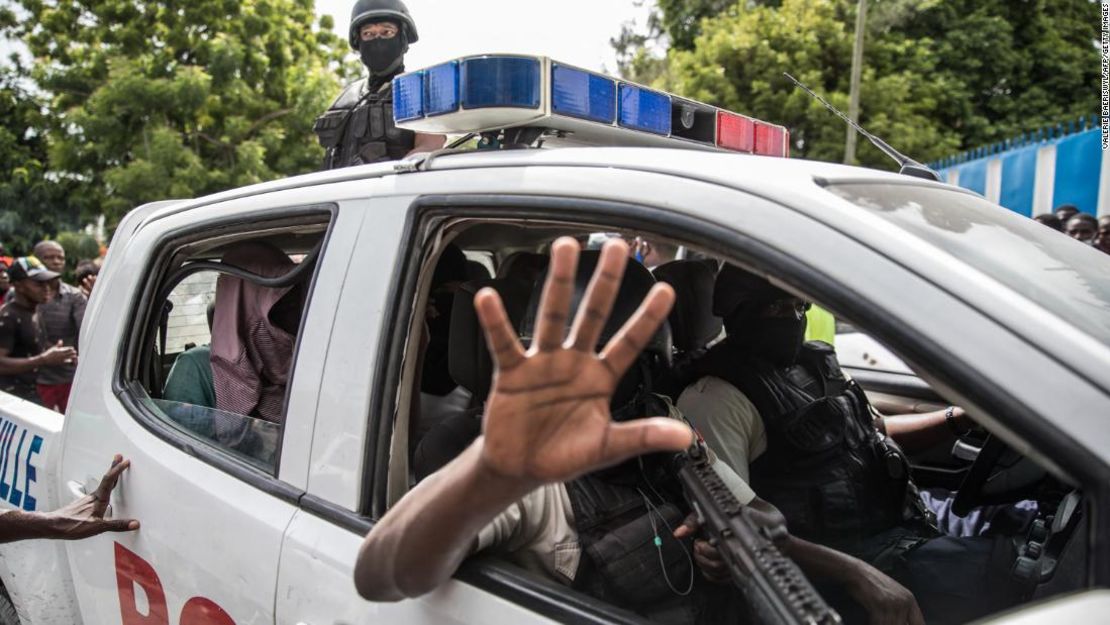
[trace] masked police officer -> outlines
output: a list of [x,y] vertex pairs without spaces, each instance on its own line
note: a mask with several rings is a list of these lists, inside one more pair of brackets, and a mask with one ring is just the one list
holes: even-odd
[[325,113],[317,119],[314,129],[325,151],[324,170],[403,158],[411,153],[432,151],[443,147],[446,136],[425,134],[399,129],[394,125],[392,102],[392,78],[404,71],[404,56],[409,44],[419,40],[416,26],[406,6],[399,0],[358,0],[353,7],[349,33],[349,44],[358,53],[369,72],[368,76],[348,86]]
[[[807,303],[782,290],[763,277],[728,264],[717,275],[712,309],[724,319],[727,337],[693,365],[695,381],[681,394],[677,405],[726,464],[748,481],[756,493],[785,517],[793,534],[829,548],[819,556],[828,568],[843,566],[833,560],[840,552],[874,565],[913,592],[928,623],[962,623],[1014,604],[1018,598],[1006,572],[1014,559],[1008,536],[940,535],[917,492],[902,448],[917,452],[947,441],[967,427],[967,418],[958,407],[933,413],[882,417],[874,414],[862,389],[842,374],[832,346],[818,341],[804,342]],[[849,593],[868,613],[872,622],[912,622],[920,616],[889,618],[891,610],[853,591],[869,581],[874,571],[855,565],[857,584],[848,586]]]

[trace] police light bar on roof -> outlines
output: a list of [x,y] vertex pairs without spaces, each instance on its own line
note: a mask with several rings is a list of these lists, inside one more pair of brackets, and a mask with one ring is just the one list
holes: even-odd
[[773,156],[789,156],[789,132],[783,127],[541,57],[518,55],[485,55],[466,57],[396,77],[393,82],[394,119],[398,127],[420,132],[454,134],[490,132],[509,128],[530,127],[547,129],[544,143],[616,146],[655,146],[737,151]]

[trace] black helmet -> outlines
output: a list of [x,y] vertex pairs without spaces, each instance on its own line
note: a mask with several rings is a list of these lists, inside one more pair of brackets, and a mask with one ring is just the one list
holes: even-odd
[[[599,338],[599,347],[607,343],[636,311],[656,281],[645,267],[638,262],[630,260],[627,264],[610,316]],[[570,318],[574,317],[600,259],[600,250],[587,250],[581,252],[578,261],[570,313]],[[545,271],[535,284],[532,298],[521,325],[520,334],[525,343],[531,342],[535,328],[542,285],[547,276]],[[664,322],[645,348],[644,352],[659,357],[663,362],[670,363],[672,340],[669,325]]]
[[399,23],[408,43],[414,43],[418,41],[418,33],[414,22],[406,5],[400,0],[357,0],[352,10],[349,33],[349,44],[353,50],[359,51],[359,31],[363,24],[372,20],[391,19]]
[[715,282],[713,298],[713,314],[723,318],[730,317],[746,305],[769,303],[776,300],[791,297],[788,293],[773,285],[765,278],[730,264],[725,264],[718,274]]

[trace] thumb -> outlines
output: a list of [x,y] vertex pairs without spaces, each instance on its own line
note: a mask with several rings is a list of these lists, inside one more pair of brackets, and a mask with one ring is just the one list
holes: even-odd
[[100,531],[123,532],[138,530],[140,526],[139,521],[132,519],[108,519],[100,522]]
[[605,466],[611,466],[633,457],[649,453],[670,451],[677,452],[688,449],[694,440],[692,430],[683,422],[667,417],[650,417],[626,422],[613,422],[608,427],[608,434],[601,452],[601,463]]
[[678,539],[686,538],[695,534],[701,526],[696,513],[690,513],[684,520],[681,525],[676,528],[673,533],[673,536]]
[[63,347],[63,342],[62,340],[58,340],[55,346],[56,347],[60,348]]

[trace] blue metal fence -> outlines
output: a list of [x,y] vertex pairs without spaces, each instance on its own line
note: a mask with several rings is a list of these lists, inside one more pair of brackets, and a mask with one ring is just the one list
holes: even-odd
[[944,180],[975,191],[1011,210],[1029,216],[1050,212],[1063,203],[1073,203],[1082,211],[1098,215],[1110,214],[1110,187],[1110,170],[1110,161],[1104,158],[1098,116],[1090,116],[1035,131],[1003,142],[981,147],[931,163]]

